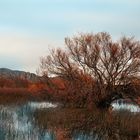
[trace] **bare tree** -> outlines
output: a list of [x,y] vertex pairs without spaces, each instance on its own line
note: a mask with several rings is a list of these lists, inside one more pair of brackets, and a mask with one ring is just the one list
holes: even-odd
[[109,107],[112,101],[121,98],[129,98],[133,99],[137,96],[134,90],[130,93],[124,91],[128,91],[128,86],[130,90],[132,81],[138,77],[140,73],[140,43],[133,38],[129,38],[123,37],[118,41],[114,42],[111,37],[108,33],[100,32],[102,33],[92,34],[93,33],[87,34],[80,34],[79,36],[71,38],[65,38],[66,50],[65,51],[61,49],[52,50],[51,54],[45,57],[42,57],[41,62],[41,68],[42,72],[49,74],[48,75],[52,74],[55,76],[59,76],[65,78],[70,81],[74,82],[76,80],[80,78],[80,75],[88,75],[93,79],[94,83],[92,87],[92,91],[90,90],[94,96],[93,95],[93,100],[97,106],[104,107]]

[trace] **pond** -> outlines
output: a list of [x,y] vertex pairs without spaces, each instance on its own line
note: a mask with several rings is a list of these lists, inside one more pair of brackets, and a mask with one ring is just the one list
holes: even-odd
[[[103,117],[99,120],[99,116],[97,120],[94,119],[95,113],[88,113],[88,111],[84,110],[83,110],[61,109],[56,107],[60,105],[56,103],[55,104],[47,102],[28,102],[28,103],[21,105],[0,105],[0,140],[99,140],[103,140],[107,138],[106,133],[107,134],[109,135],[108,131],[107,133],[104,129],[100,129],[106,127],[105,122],[102,126],[102,122],[101,126],[97,127],[102,121]],[[127,104],[120,105],[114,102],[113,106],[116,110],[120,108],[126,109],[130,111],[131,112],[140,112],[140,108],[138,106],[132,105],[125,105]],[[109,137],[108,138],[113,139],[112,135],[111,137]]]

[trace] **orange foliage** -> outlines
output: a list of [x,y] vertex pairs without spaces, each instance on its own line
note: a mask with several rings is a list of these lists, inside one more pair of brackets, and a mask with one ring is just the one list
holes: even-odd
[[66,87],[67,81],[63,79],[58,77],[55,77],[50,79],[52,84],[58,88],[60,90],[64,90]]
[[37,83],[33,83],[29,85],[28,90],[32,92],[38,92],[44,89],[47,89],[48,88],[47,84]]

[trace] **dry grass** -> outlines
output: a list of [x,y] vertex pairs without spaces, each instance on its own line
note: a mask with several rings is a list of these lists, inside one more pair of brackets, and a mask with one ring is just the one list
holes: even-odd
[[40,101],[45,99],[45,96],[41,94],[33,93],[26,88],[0,88],[0,104],[7,104],[5,105],[12,104],[17,104],[24,103],[28,101]]
[[103,112],[94,111],[90,111],[85,109],[53,109],[55,110],[37,111],[35,114],[35,116],[37,123],[40,127],[40,128],[47,129],[54,131],[58,129],[64,130],[63,131],[68,135],[70,139],[75,132],[90,133],[91,135],[91,132],[98,134],[100,136],[99,140],[103,138],[109,140],[137,140],[137,139],[140,134],[140,113],[136,114],[133,114],[129,112],[125,111],[118,112],[114,112],[110,114]]

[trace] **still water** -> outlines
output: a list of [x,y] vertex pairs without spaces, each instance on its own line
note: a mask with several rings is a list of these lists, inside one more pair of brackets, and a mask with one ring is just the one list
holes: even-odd
[[[23,105],[11,105],[13,106],[0,105],[0,140],[58,140],[62,140],[61,135],[65,135],[64,134],[61,128],[58,128],[55,132],[48,129],[39,129],[41,128],[37,125],[36,120],[34,116],[35,111],[38,110],[48,110],[56,108],[58,105],[59,104],[54,104],[47,102],[29,102]],[[96,132],[94,135],[94,132],[89,133],[75,132],[77,133],[73,133],[71,139],[74,140],[97,140],[100,138],[99,137]],[[113,104],[113,107],[116,109],[124,108],[132,112],[140,112],[140,108],[138,106],[130,104],[123,104],[121,105],[117,102]],[[68,140],[68,138],[65,138],[65,140]],[[56,132],[57,130],[57,134]]]
[[0,108],[0,140],[44,140],[48,139],[49,140],[53,140],[53,134],[51,133],[46,132],[45,134],[42,134],[37,126],[35,126],[33,112],[37,109],[55,108],[58,105],[50,103],[46,103],[42,102],[43,103],[31,102],[27,103],[27,104],[19,106],[5,106],[1,105]]
[[119,100],[115,101],[112,105],[115,111],[116,110],[124,109],[134,113],[140,112],[140,107],[137,105],[133,103],[134,104],[127,102],[126,102],[122,100]]

